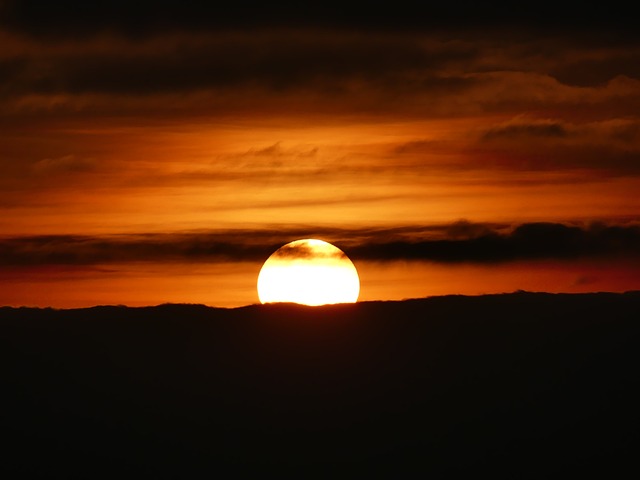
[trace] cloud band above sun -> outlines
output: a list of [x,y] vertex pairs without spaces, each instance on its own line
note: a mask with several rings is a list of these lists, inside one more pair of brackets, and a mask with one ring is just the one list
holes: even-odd
[[579,258],[640,257],[640,225],[634,222],[616,225],[596,224],[579,226],[554,223],[534,223],[518,225],[493,225],[462,221],[447,225],[396,228],[350,229],[280,227],[271,229],[199,232],[164,234],[86,236],[56,235],[0,238],[0,265],[102,264],[135,261],[255,261],[263,259],[275,251],[274,258],[283,260],[325,257],[329,260],[340,261],[347,256],[339,249],[327,251],[304,244],[288,244],[276,251],[280,238],[300,236],[310,231],[347,247],[351,258],[376,261],[421,260],[444,263],[486,263],[533,259],[574,259]]

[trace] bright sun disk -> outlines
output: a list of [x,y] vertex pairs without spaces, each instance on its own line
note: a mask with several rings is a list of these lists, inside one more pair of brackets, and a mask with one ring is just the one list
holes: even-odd
[[351,261],[340,249],[329,243],[315,239],[303,239],[286,244],[271,255],[263,265],[258,278],[258,295],[261,303],[290,302],[313,306],[340,303],[355,303],[358,299],[360,284],[356,268]]

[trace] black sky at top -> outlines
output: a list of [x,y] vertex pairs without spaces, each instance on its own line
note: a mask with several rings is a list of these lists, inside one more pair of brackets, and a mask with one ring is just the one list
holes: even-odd
[[635,35],[636,26],[632,2],[599,4],[584,3],[569,5],[556,2],[517,2],[510,6],[480,2],[426,2],[417,7],[414,2],[373,3],[365,5],[355,5],[342,2],[320,2],[286,5],[240,1],[223,3],[213,2],[206,4],[199,2],[151,1],[130,2],[121,0],[84,2],[65,0],[54,2],[8,0],[0,3],[0,26],[29,35],[73,38],[88,36],[103,31],[114,32],[135,36],[185,30],[194,31],[202,30],[268,28],[325,28],[390,31],[437,30],[452,28],[482,28],[488,31],[497,27],[548,29],[552,31],[583,31],[588,34],[597,30],[621,36]]

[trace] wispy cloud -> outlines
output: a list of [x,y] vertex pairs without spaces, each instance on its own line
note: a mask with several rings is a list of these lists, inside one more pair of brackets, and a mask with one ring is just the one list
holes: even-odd
[[563,124],[557,121],[538,121],[528,123],[522,122],[509,124],[491,128],[483,136],[484,140],[489,140],[499,138],[517,139],[526,138],[564,138],[569,134]]
[[80,158],[72,154],[54,158],[45,158],[34,163],[32,167],[34,172],[38,174],[48,175],[58,173],[66,174],[66,173],[90,171],[94,169],[96,164],[94,160],[89,158]]

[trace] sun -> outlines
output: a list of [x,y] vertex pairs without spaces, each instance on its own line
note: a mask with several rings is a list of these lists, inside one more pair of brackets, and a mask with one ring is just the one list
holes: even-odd
[[314,306],[327,304],[348,303],[355,303],[359,297],[360,283],[357,271],[353,263],[340,249],[325,241],[314,239],[302,239],[286,244],[274,252],[265,262],[258,277],[257,287],[259,299],[262,303],[289,302]]

